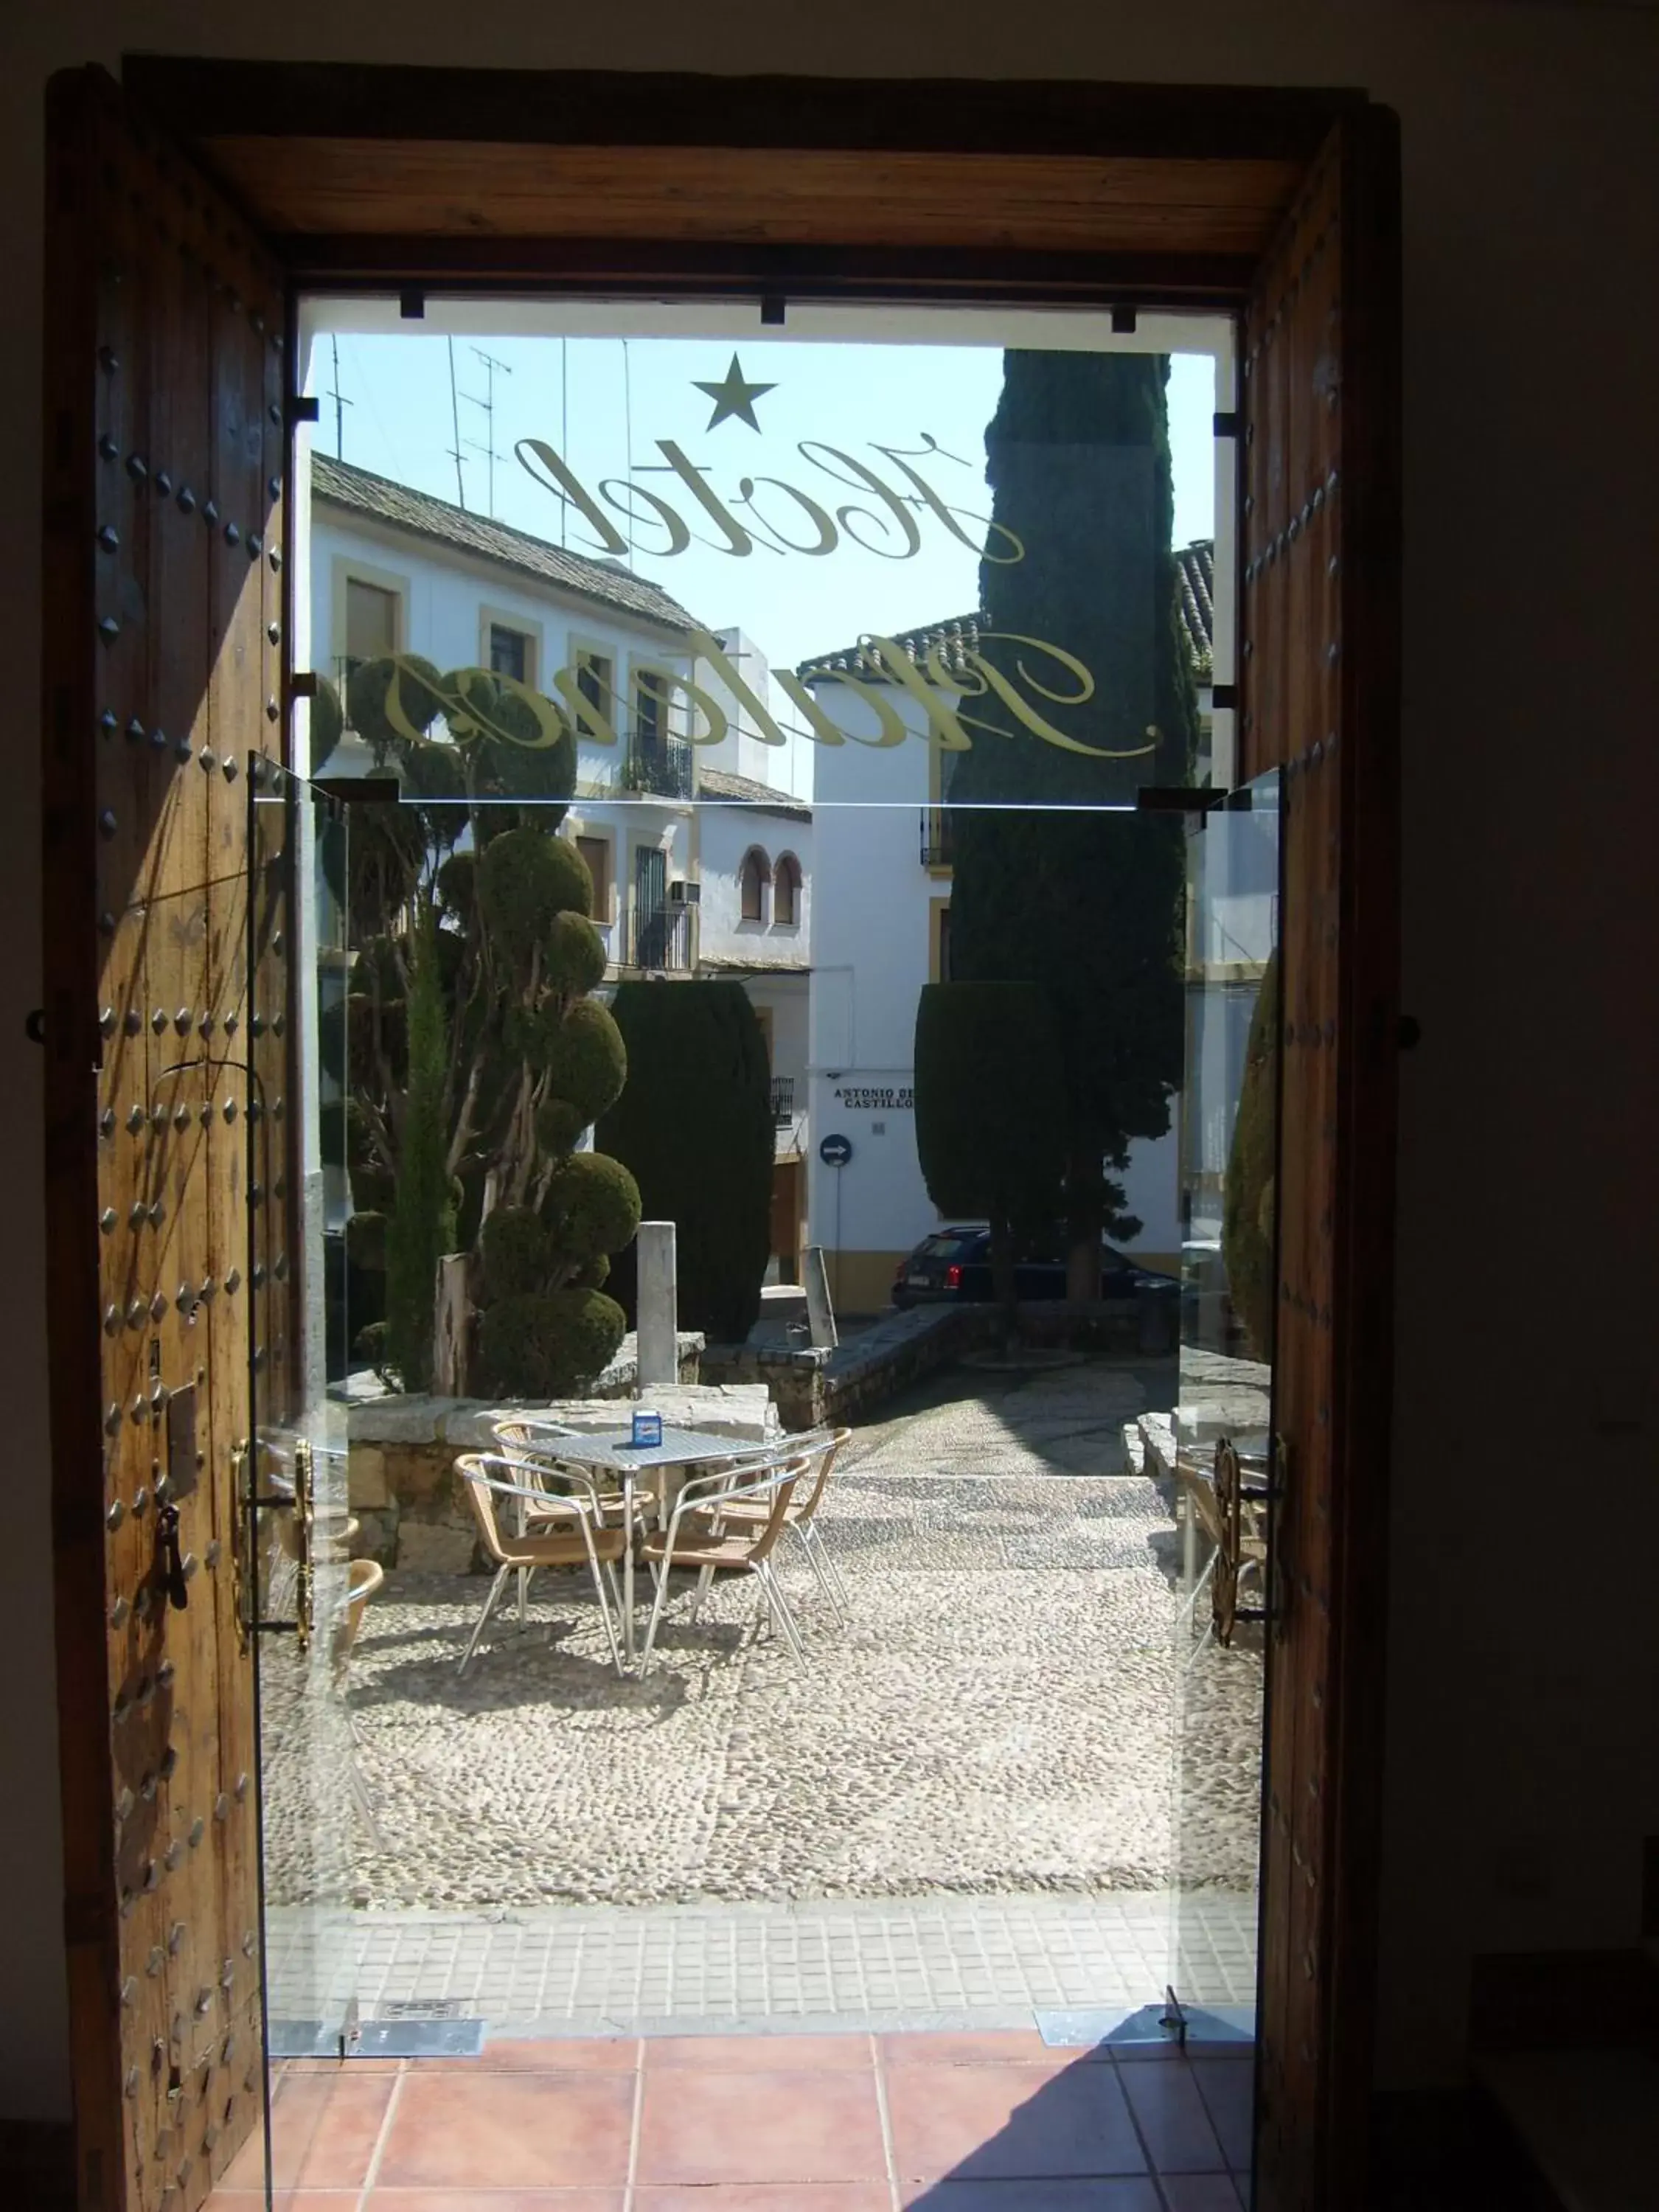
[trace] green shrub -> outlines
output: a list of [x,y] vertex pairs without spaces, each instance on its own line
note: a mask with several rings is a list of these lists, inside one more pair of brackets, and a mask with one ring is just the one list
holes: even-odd
[[352,727],[381,760],[406,740],[389,718],[387,710],[394,684],[402,719],[418,732],[426,732],[443,709],[441,674],[434,664],[419,655],[402,654],[366,660],[351,671],[347,679],[346,703]]
[[[552,1041],[550,1064],[550,1094],[582,1111],[584,1126],[596,1121],[622,1094],[629,1073],[629,1054],[623,1035],[611,1011],[590,999],[578,1000],[567,1012]],[[707,986],[710,989],[740,987]]]
[[477,855],[471,851],[452,853],[438,869],[436,883],[440,900],[446,910],[465,924],[471,920],[477,892]]
[[559,1254],[585,1262],[623,1249],[635,1237],[640,1222],[640,1193],[634,1177],[622,1163],[599,1152],[574,1153],[558,1165],[551,1176],[541,1212]]
[[[735,982],[628,983],[617,988],[613,1012],[627,1054],[628,1085],[596,1128],[596,1142],[629,1168],[638,1184],[645,1218],[677,1222],[680,1324],[722,1342],[742,1341],[757,1316],[768,1258],[775,1142],[766,1042],[744,987]],[[635,1300],[635,1261],[632,1249],[617,1257],[612,1282],[631,1311]]]
[[568,910],[556,916],[544,946],[544,964],[548,982],[556,991],[579,996],[594,989],[604,979],[607,963],[606,947],[599,931],[585,915]]
[[[319,1060],[324,1072],[338,1083],[348,1074],[354,1090],[372,1090],[375,1085],[380,1060],[377,1051],[376,1012],[373,998],[366,993],[354,991],[322,1009],[318,1020]],[[378,1015],[380,1048],[395,1067],[402,1064],[405,1043],[405,1012],[401,1000],[382,1000]]]
[[590,873],[574,842],[521,826],[493,837],[481,854],[477,866],[477,903],[485,927],[512,962],[527,963],[533,949],[546,943],[556,915],[567,912],[590,915],[593,892]]
[[389,1211],[395,1201],[396,1182],[393,1175],[379,1163],[366,1162],[351,1167],[349,1181],[354,1210],[384,1213]]
[[343,710],[337,689],[328,678],[318,677],[310,709],[310,771],[313,776],[320,775],[343,734]]
[[557,1398],[576,1395],[602,1373],[620,1345],[628,1323],[623,1308],[597,1290],[572,1288],[554,1292],[514,1296],[488,1306],[479,1318],[479,1352],[484,1388],[492,1395],[512,1398]]
[[552,1249],[547,1230],[539,1217],[529,1208],[497,1207],[484,1219],[480,1239],[485,1287],[489,1298],[497,1301],[538,1291],[544,1286],[551,1261]]
[[571,1152],[590,1121],[581,1108],[566,1100],[552,1097],[544,1100],[537,1113],[536,1129],[537,1139],[546,1152],[556,1158]]
[[1279,1023],[1279,959],[1275,953],[1267,964],[1252,1013],[1237,1111],[1224,1185],[1222,1255],[1231,1302],[1257,1359],[1272,1361],[1274,1325],[1274,1186],[1277,1112],[1276,1048]]
[[355,1211],[345,1225],[345,1248],[350,1264],[369,1272],[383,1272],[386,1267],[386,1216],[380,1211]]

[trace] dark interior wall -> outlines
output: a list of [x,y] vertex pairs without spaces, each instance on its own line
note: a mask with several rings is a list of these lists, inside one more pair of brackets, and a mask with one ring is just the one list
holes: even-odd
[[3,1176],[7,1540],[0,1547],[0,1604],[14,1670],[1,1710],[0,2115],[52,2115],[66,2109],[46,1462],[39,1064],[21,1024],[39,995],[37,721],[41,101],[49,70],[134,50],[501,66],[888,74],[936,101],[946,75],[1362,84],[1402,115],[1406,235],[1405,1003],[1422,1021],[1423,1043],[1404,1064],[1381,2080],[1404,2087],[1450,2078],[1462,2051],[1467,1960],[1473,1950],[1628,1942],[1638,1925],[1639,1838],[1659,1831],[1653,1587],[1655,1069],[1650,968],[1659,933],[1649,667],[1654,634],[1656,436],[1653,270],[1659,265],[1659,172],[1651,157],[1659,18],[1649,6],[1462,4],[1462,0],[1187,0],[1182,8],[849,0],[829,14],[758,0],[554,10],[534,0],[459,11],[446,0],[295,0],[267,19],[172,0],[64,0],[8,11],[0,78],[0,255],[9,304],[0,379],[9,449],[0,483],[0,663],[9,670],[8,792],[0,813],[0,884],[8,956],[0,975],[0,1176]]

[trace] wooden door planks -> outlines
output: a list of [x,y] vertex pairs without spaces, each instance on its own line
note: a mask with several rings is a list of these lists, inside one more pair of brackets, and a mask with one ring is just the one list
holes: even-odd
[[[270,357],[280,369],[283,296],[277,271],[188,164],[130,119],[109,80],[90,70],[53,81],[49,107],[50,265],[59,273],[48,326],[47,637],[48,1164],[59,1221],[48,1286],[59,1650],[72,2033],[81,2203],[104,2209],[199,2205],[258,2118],[262,2099],[252,1661],[235,1615],[235,1480],[249,1419],[243,1162],[247,755],[280,738],[264,708],[277,641],[266,635],[280,447],[266,438]],[[175,1508],[185,1606],[167,1600],[163,1515]],[[86,1620],[106,1623],[96,1666]]]
[[[1387,1291],[1390,1279],[1393,1087],[1395,714],[1393,407],[1390,342],[1376,333],[1395,272],[1388,235],[1392,119],[1369,115],[1339,126],[1270,255],[1245,320],[1241,732],[1245,775],[1285,769],[1277,1426],[1288,1450],[1274,1525],[1274,1619],[1270,1642],[1261,2027],[1260,2202],[1272,2212],[1305,2212],[1352,2198],[1364,2134],[1370,2004],[1341,2001],[1367,1990],[1373,1932],[1364,1863],[1375,1848],[1374,1776],[1382,1750],[1376,1696],[1387,1460]],[[1357,928],[1356,885],[1364,881],[1371,904]]]

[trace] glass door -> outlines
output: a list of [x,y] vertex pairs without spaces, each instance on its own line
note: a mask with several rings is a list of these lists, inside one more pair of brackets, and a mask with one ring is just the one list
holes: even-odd
[[[348,814],[338,800],[292,776],[268,771],[252,788],[247,1126],[247,1273],[254,1415],[246,1487],[257,1644],[268,2057],[347,2057],[356,2045],[358,1937],[351,1897],[353,1851],[371,1839],[373,1816],[356,1766],[351,1721],[343,1699],[345,1670],[374,1567],[351,1562],[344,1403],[329,1394],[331,1340],[343,1327],[331,1229],[344,1167]],[[268,2140],[279,2178],[295,2149],[283,2140],[285,2120],[301,2124],[268,2090]]]
[[1186,1070],[1181,1129],[1182,1311],[1178,1389],[1170,1437],[1177,1524],[1179,1594],[1172,1658],[1172,1894],[1166,2012],[1176,2034],[1206,2042],[1249,2041],[1254,2033],[1265,1619],[1270,1491],[1275,1478],[1273,1405],[1276,1255],[1281,777],[1276,769],[1189,818],[1186,947]]

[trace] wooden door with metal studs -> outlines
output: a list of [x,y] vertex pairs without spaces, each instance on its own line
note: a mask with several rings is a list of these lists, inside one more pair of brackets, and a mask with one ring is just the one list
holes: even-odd
[[282,775],[286,308],[281,274],[227,204],[177,152],[132,118],[106,76],[89,70],[55,79],[49,95],[45,559],[46,1090],[53,1228],[48,1281],[57,1606],[77,2201],[88,2209],[198,2206],[258,2120],[264,2099],[252,1659],[243,1491],[255,1358],[278,1377],[289,1354],[288,1196],[282,1070],[258,1065],[283,1027],[288,976],[280,952],[249,963],[248,788]]

